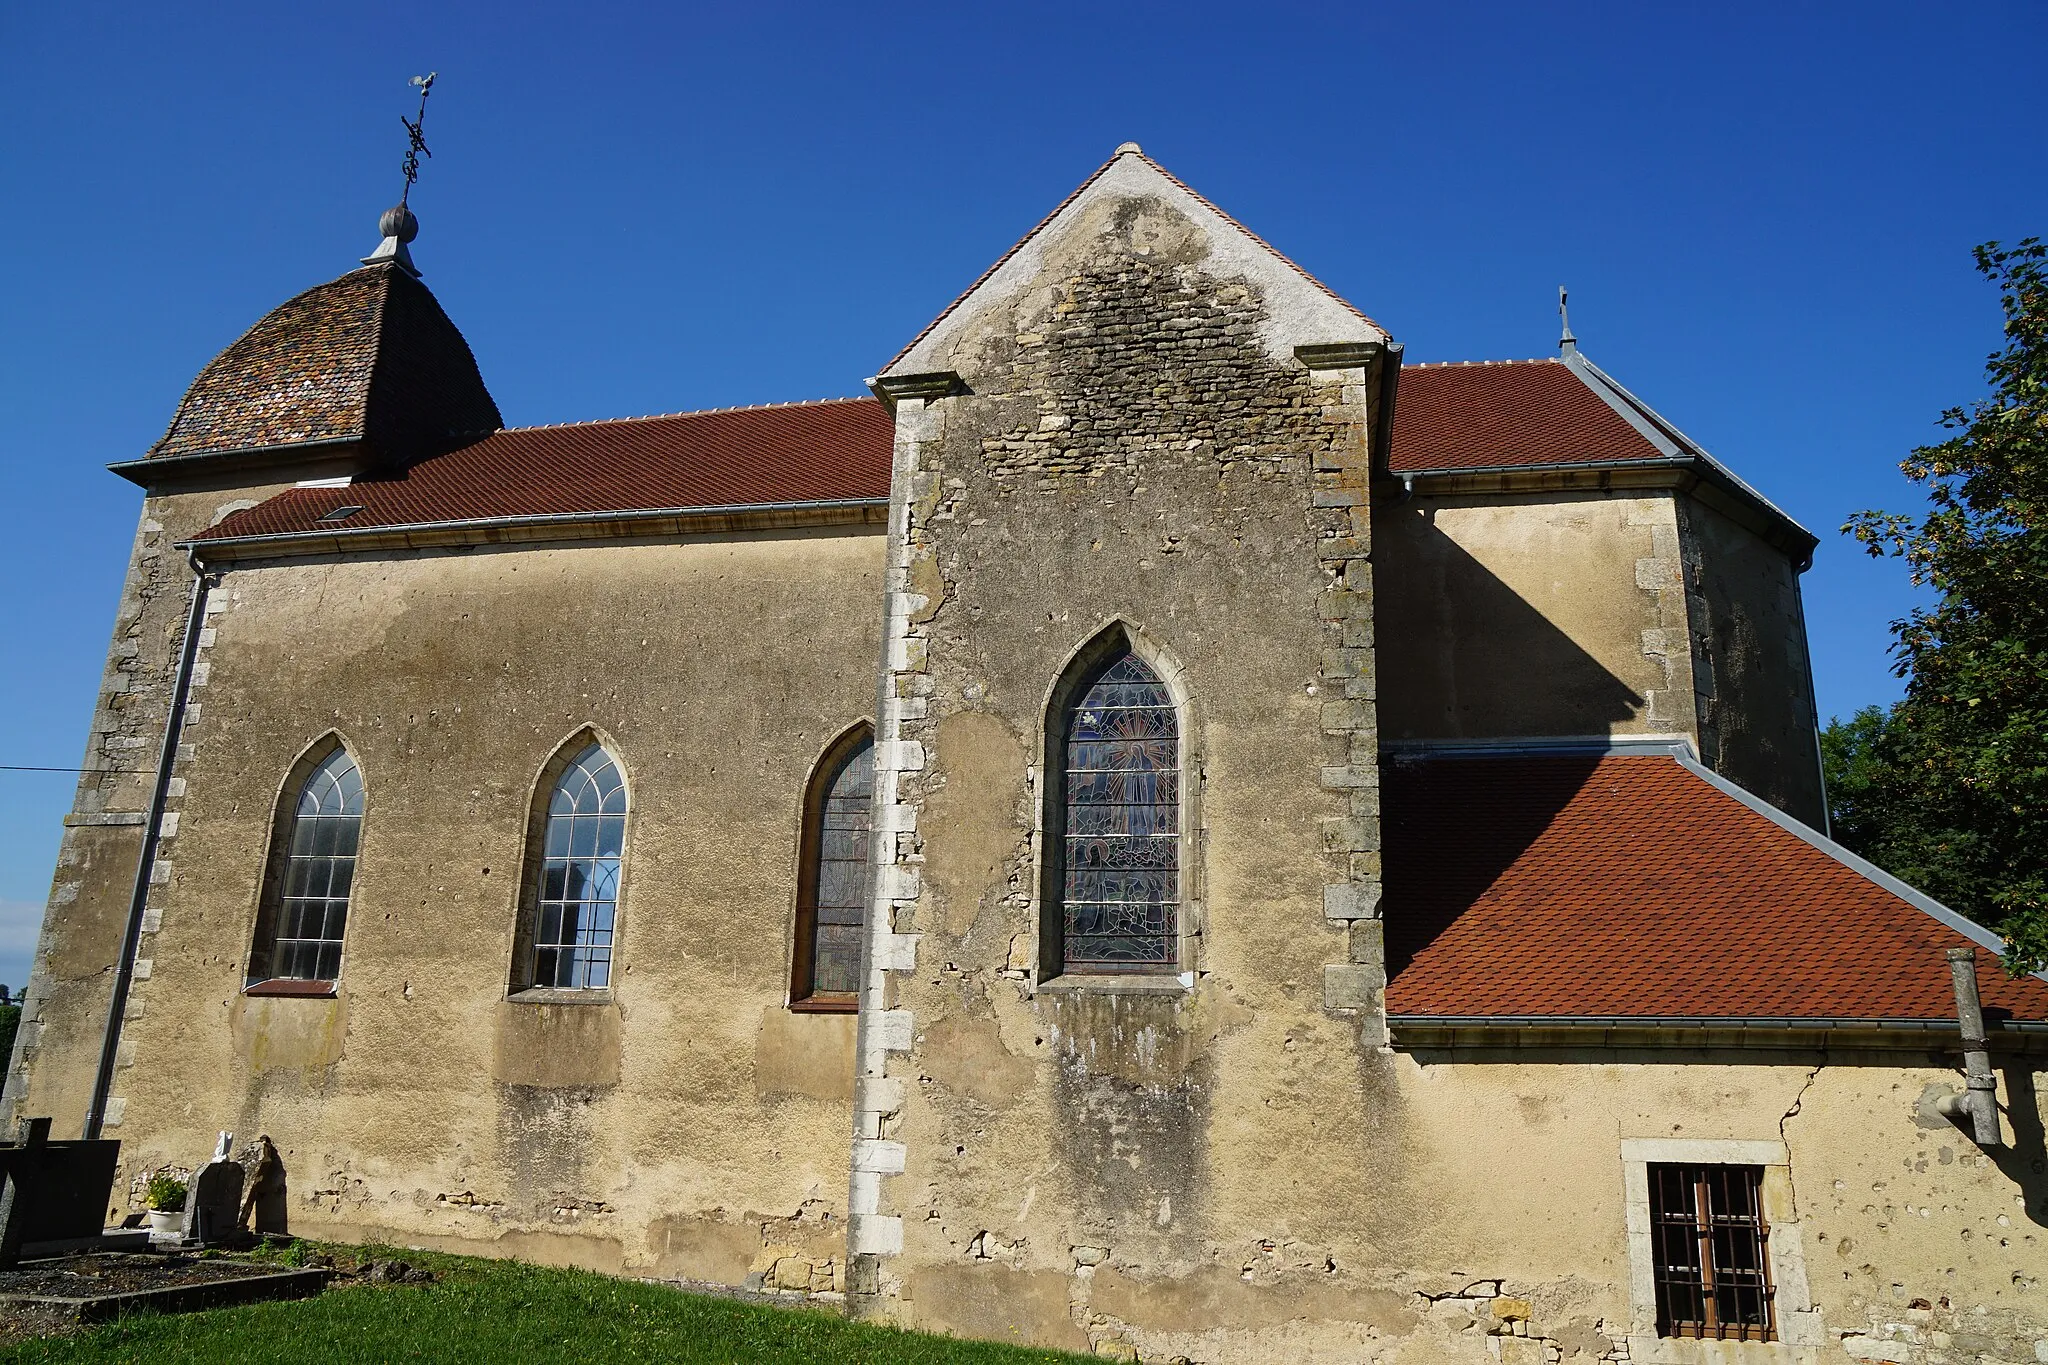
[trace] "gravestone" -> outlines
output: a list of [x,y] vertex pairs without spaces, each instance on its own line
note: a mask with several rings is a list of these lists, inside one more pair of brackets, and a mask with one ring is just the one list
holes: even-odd
[[238,1227],[244,1172],[242,1166],[229,1157],[234,1134],[225,1131],[220,1133],[214,1157],[194,1175],[189,1187],[182,1226],[183,1240],[187,1243],[213,1244],[226,1240]]
[[97,1244],[109,1202],[120,1143],[112,1140],[51,1141],[49,1118],[21,1118],[13,1141],[0,1141],[0,1264],[15,1258],[54,1255]]

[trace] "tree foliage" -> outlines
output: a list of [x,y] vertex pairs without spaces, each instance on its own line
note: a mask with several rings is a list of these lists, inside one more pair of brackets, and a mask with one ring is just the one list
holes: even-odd
[[1900,468],[1927,491],[1931,508],[1920,518],[1870,511],[1858,513],[1843,527],[1874,555],[1902,557],[1917,584],[1933,588],[1935,603],[1893,623],[1895,668],[1907,681],[1906,696],[1887,713],[1871,708],[1828,726],[1823,743],[1837,838],[1875,863],[2006,936],[2006,968],[2016,973],[2048,967],[2048,524],[2048,247],[2031,237],[2007,250],[1995,242],[1976,249],[1977,267],[2003,296],[2005,347],[1988,359],[1991,396],[1941,415],[1949,439],[1915,450]]

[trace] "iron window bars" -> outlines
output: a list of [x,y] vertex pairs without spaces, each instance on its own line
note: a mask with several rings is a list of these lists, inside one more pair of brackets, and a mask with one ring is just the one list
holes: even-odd
[[1065,768],[1058,841],[1063,959],[1067,971],[1173,971],[1178,965],[1177,914],[1179,899],[1179,718],[1167,688],[1151,668],[1128,649],[1104,664],[1066,709],[1064,735]]
[[308,774],[295,808],[279,904],[279,916],[267,976],[272,979],[331,982],[337,978],[359,844],[364,795],[360,771],[346,749],[337,748]]
[[1649,1176],[1658,1331],[1660,1336],[1763,1341],[1776,1340],[1768,1250],[1769,1230],[1761,1204],[1761,1166],[1649,1164]]
[[545,827],[534,938],[532,984],[537,987],[601,990],[609,985],[613,935],[619,889],[626,808],[626,789],[614,759],[594,742],[577,754],[562,772],[551,793]]

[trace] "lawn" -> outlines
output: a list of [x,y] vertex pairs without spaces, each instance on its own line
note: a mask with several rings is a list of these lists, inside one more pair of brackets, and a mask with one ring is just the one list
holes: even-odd
[[[748,1303],[578,1271],[387,1249],[322,1247],[345,1267],[362,1258],[395,1256],[437,1272],[434,1284],[388,1286],[340,1282],[318,1298],[173,1316],[139,1316],[65,1337],[30,1341],[0,1351],[3,1362],[262,1362],[497,1361],[714,1362],[718,1365],[827,1361],[867,1365],[1022,1365],[1087,1359],[1057,1352],[970,1342],[851,1323],[833,1312]],[[312,1248],[297,1243],[277,1259],[298,1263]]]

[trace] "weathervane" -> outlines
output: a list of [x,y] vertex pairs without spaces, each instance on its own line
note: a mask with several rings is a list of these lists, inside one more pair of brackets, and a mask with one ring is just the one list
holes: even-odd
[[418,114],[414,120],[400,119],[408,131],[409,146],[403,162],[405,188],[401,197],[401,206],[408,204],[410,187],[417,181],[420,155],[424,154],[430,158],[432,154],[424,140],[422,128],[427,100],[438,72],[431,72],[426,75],[412,77],[410,83],[420,90],[420,104]]
[[417,279],[419,272],[411,259],[408,247],[418,234],[418,221],[409,208],[409,193],[417,178],[421,154],[431,157],[422,130],[427,99],[438,73],[430,72],[426,76],[413,76],[410,83],[420,90],[420,103],[417,116],[411,120],[400,118],[408,133],[408,147],[403,164],[405,187],[399,204],[384,211],[378,222],[383,241],[370,256],[361,258],[364,265],[393,263]]

